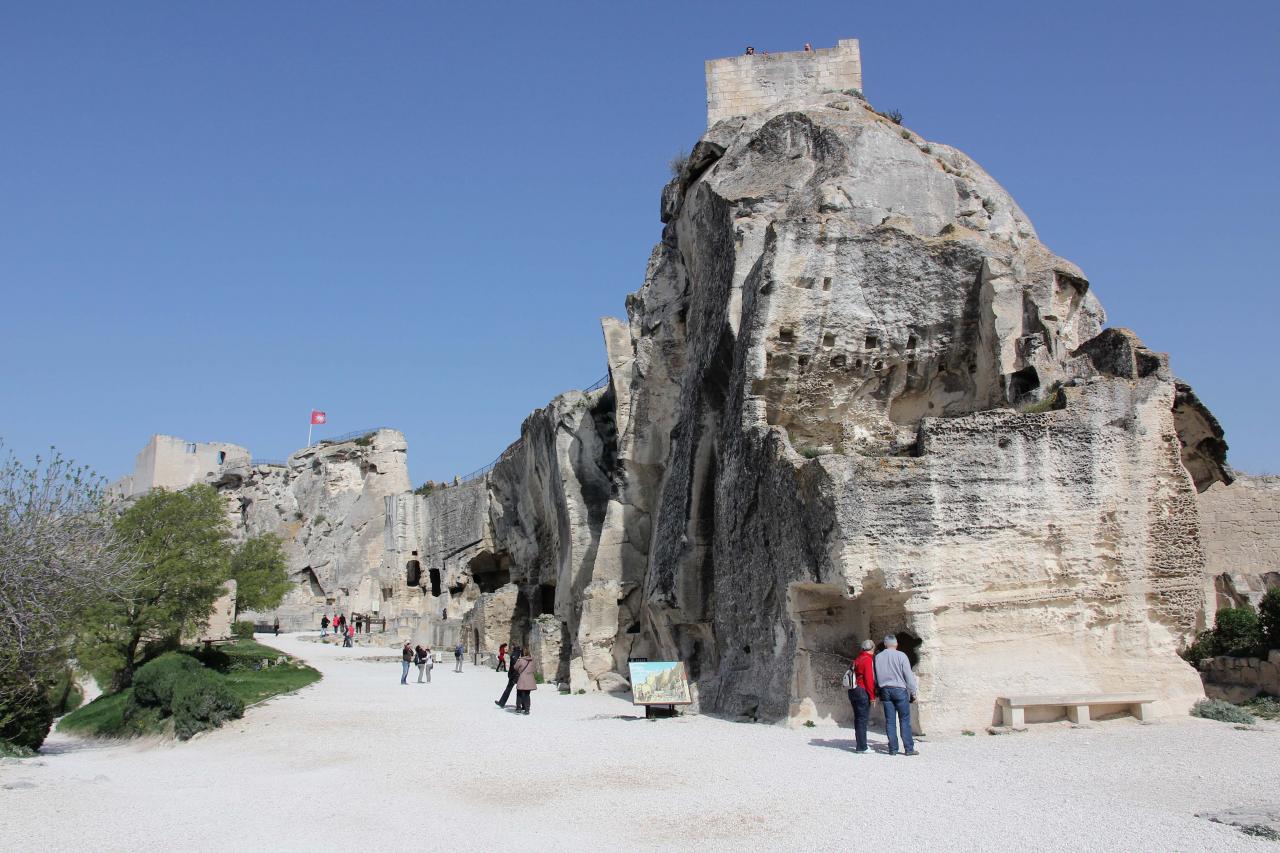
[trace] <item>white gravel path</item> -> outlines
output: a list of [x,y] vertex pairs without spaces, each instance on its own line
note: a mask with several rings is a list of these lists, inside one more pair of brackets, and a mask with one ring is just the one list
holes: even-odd
[[1224,724],[1186,718],[1143,725],[1123,719],[1080,729],[1044,725],[1023,735],[932,738],[922,742],[920,757],[853,754],[851,729],[790,729],[695,716],[647,723],[627,701],[607,696],[563,696],[544,686],[533,694],[533,714],[526,718],[493,707],[505,676],[469,666],[456,675],[450,661],[436,667],[432,685],[399,685],[399,662],[358,660],[389,651],[324,647],[287,636],[261,638],[321,668],[323,682],[248,710],[244,720],[186,743],[106,745],[53,736],[41,758],[0,764],[0,849],[37,851],[278,851],[493,850],[512,844],[523,850],[982,850],[1280,850],[1280,846],[1194,816],[1234,806],[1280,806],[1280,726],[1242,732]]

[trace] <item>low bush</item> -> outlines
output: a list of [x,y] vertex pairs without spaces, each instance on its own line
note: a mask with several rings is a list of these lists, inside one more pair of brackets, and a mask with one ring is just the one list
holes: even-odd
[[32,685],[30,689],[14,690],[11,699],[0,705],[0,741],[20,749],[38,750],[51,728],[55,715],[43,685]]
[[241,640],[252,640],[254,635],[254,623],[246,620],[242,620],[234,623],[232,630],[233,636]]
[[206,667],[221,673],[226,673],[234,663],[232,657],[220,647],[212,645],[207,645],[189,652],[190,656]]
[[178,682],[185,679],[189,674],[201,668],[201,664],[190,655],[174,652],[165,654],[141,667],[135,674],[133,682],[133,703],[140,707],[160,708],[167,712],[172,704],[174,693]]
[[1240,607],[1219,609],[1216,615],[1214,631],[1213,630],[1215,654],[1244,657],[1254,656],[1260,653],[1264,645],[1262,625],[1256,612],[1248,605]]
[[1215,653],[1214,649],[1215,645],[1213,631],[1202,631],[1197,636],[1195,640],[1178,654],[1194,666],[1198,666],[1201,661],[1209,657],[1213,657]]
[[216,728],[228,720],[243,716],[244,703],[232,692],[223,679],[206,669],[198,669],[177,683],[173,696],[172,711],[175,733],[180,739],[185,740],[200,732]]
[[1259,696],[1244,703],[1243,707],[1249,712],[1265,719],[1280,720],[1280,699],[1269,696]]
[[1259,619],[1264,641],[1268,649],[1280,649],[1280,587],[1269,590],[1260,602],[1259,611]]
[[1231,703],[1215,699],[1204,699],[1196,703],[1191,710],[1190,715],[1223,722],[1251,725],[1255,722],[1255,718],[1245,710]]

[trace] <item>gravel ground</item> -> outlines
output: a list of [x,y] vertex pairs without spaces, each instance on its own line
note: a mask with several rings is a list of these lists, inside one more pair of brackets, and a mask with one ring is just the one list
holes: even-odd
[[1280,800],[1280,725],[1248,731],[1188,717],[1142,725],[1126,718],[1076,729],[1050,724],[1020,735],[932,738],[921,741],[919,757],[853,754],[851,729],[792,729],[695,716],[647,723],[626,700],[601,695],[563,696],[545,685],[533,694],[533,715],[521,717],[493,706],[506,677],[469,665],[457,675],[451,661],[438,665],[431,685],[400,686],[398,662],[362,663],[356,658],[387,655],[387,649],[341,649],[282,637],[261,639],[305,659],[326,675],[322,682],[250,709],[243,720],[188,742],[106,744],[53,736],[40,758],[0,763],[0,838],[8,849],[47,851],[185,850],[202,851],[493,850],[508,843],[529,850],[836,850],[1135,850],[1186,851],[1256,849],[1276,853],[1280,846],[1199,817],[1196,813],[1243,807],[1274,811]]

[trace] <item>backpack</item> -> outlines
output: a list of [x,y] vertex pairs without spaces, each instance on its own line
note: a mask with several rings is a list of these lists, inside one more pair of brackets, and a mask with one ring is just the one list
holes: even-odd
[[855,689],[856,685],[856,676],[852,667],[849,667],[844,674],[842,680],[843,687],[847,690]]

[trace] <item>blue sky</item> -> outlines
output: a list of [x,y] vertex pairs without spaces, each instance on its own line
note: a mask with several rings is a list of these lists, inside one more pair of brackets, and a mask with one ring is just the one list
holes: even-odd
[[1280,3],[1197,3],[676,3],[166,2],[5,4],[0,11],[0,278],[4,299],[0,381],[0,438],[24,457],[52,444],[113,478],[131,469],[133,456],[153,432],[243,444],[262,457],[282,457],[304,444],[309,409],[326,409],[332,433],[389,424],[407,433],[414,482],[464,473],[489,461],[517,436],[522,418],[560,391],[589,384],[606,372],[597,317],[624,314],[624,296],[641,285],[647,256],[660,234],[658,203],[669,157],[694,143],[705,127],[703,59],[739,53],[747,43],[771,52],[861,38],[866,95],[879,109],[900,109],[911,129],[967,151],[1014,195],[1051,249],[1083,266],[1114,324],[1134,328],[1152,348],[1164,350],[1225,425],[1233,464],[1247,471],[1280,471],[1271,432],[1280,415],[1270,347],[1280,303],[1276,290],[1280,53]]

